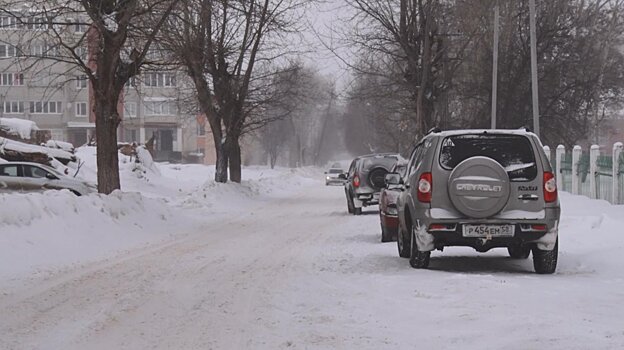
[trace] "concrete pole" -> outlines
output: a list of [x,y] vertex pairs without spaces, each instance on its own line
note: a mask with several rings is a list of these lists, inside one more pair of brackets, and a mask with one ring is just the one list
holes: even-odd
[[494,9],[494,32],[493,55],[492,88],[491,122],[491,129],[496,129],[497,125],[497,108],[497,78],[498,58],[499,36],[499,6],[497,2]]
[[531,59],[531,69],[532,89],[533,123],[533,130],[536,135],[540,137],[539,109],[538,104],[538,92],[537,69],[536,35],[536,19],[535,0],[529,0],[530,24],[530,37]]

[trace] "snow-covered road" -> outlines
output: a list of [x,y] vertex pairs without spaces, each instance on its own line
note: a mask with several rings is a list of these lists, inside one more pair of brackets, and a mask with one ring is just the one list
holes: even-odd
[[555,276],[534,275],[531,261],[510,260],[503,249],[480,254],[461,247],[433,253],[430,270],[415,270],[397,255],[395,243],[380,244],[378,216],[372,209],[357,217],[347,215],[341,187],[323,187],[320,181],[308,184],[295,193],[270,196],[247,209],[209,219],[197,233],[176,236],[148,247],[136,248],[114,258],[88,264],[29,281],[0,297],[0,349],[444,349],[624,349],[624,242],[621,229],[623,208],[564,195],[560,265]]

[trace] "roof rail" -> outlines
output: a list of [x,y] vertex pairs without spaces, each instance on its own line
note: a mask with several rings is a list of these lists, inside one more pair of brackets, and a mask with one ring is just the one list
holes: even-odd
[[442,130],[438,127],[434,127],[430,129],[426,134],[427,135],[431,134],[432,133],[440,133],[441,131]]

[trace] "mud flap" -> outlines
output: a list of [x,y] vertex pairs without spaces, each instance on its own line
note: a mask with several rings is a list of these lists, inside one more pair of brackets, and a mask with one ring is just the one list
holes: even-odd
[[418,250],[423,252],[428,251],[433,251],[435,247],[434,246],[434,239],[433,235],[429,234],[426,229],[426,226],[421,225],[419,220],[416,227],[415,233]]
[[537,244],[537,248],[541,250],[548,251],[549,251],[553,250],[557,241],[558,233],[558,222],[556,222],[553,229],[552,229],[538,240],[534,242]]

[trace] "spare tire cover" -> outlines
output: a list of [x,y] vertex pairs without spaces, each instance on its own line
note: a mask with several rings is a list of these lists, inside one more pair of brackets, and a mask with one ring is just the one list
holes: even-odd
[[387,173],[388,175],[388,170],[385,169],[381,167],[378,167],[371,170],[368,177],[369,179],[369,183],[373,189],[377,190],[378,191],[385,187],[385,177]]
[[449,179],[448,186],[450,200],[458,211],[471,218],[484,218],[492,216],[501,211],[506,205],[508,201],[510,193],[510,183],[508,175],[502,166],[498,162],[488,157],[476,156],[467,159],[458,164],[452,172]]

